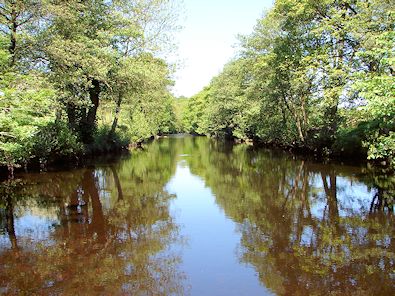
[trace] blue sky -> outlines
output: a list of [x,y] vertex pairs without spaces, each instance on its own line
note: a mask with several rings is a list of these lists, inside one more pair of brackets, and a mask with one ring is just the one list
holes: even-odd
[[237,43],[237,34],[247,34],[251,33],[256,22],[256,20],[262,16],[264,11],[271,7],[273,2],[272,0],[184,0],[185,12],[180,24],[184,27],[176,36],[176,41],[178,44],[177,58],[180,63],[180,68],[175,75],[175,84],[173,91],[176,96],[184,95],[188,97],[194,95],[210,82],[211,79],[220,72],[222,68],[235,54],[235,46]]

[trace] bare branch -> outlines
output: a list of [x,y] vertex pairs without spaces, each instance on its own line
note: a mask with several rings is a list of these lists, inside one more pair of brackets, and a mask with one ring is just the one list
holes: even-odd
[[26,19],[16,24],[17,27],[21,26],[29,22],[34,16],[33,14],[30,14]]
[[345,5],[348,9],[352,11],[354,15],[357,15],[358,14],[356,10],[348,3],[345,3]]
[[8,15],[4,12],[0,10],[0,16],[1,16],[7,20],[8,21],[10,21],[10,19]]
[[0,13],[8,14],[11,12],[4,7],[4,6],[0,6]]

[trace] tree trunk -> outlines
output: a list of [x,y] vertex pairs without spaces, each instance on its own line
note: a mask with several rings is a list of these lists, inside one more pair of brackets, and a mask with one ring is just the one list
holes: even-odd
[[304,145],[305,139],[303,133],[303,132],[302,128],[301,123],[298,117],[295,116],[295,120],[298,132],[299,138],[302,144],[303,143]]
[[99,106],[100,85],[100,84],[99,80],[93,79],[92,81],[92,85],[93,87],[89,90],[89,94],[92,105],[89,109],[86,120],[88,125],[91,127],[94,127],[96,119],[97,110]]
[[77,126],[76,119],[76,109],[74,105],[70,103],[68,103],[66,107],[66,109],[68,120],[68,124],[70,129],[75,130]]
[[11,29],[10,35],[10,39],[9,52],[11,56],[10,63],[11,68],[15,65],[16,61],[16,55],[17,35],[17,26],[18,28],[17,22],[17,18],[16,3],[13,3],[12,6],[11,10],[10,31]]
[[91,106],[90,106],[86,115],[82,113],[82,118],[79,129],[82,141],[86,144],[92,143],[93,139],[93,133],[95,129],[96,123],[96,116],[99,105],[100,86],[100,82],[94,78],[92,81],[92,86],[89,91],[89,97],[91,102]]
[[110,134],[110,135],[114,135],[117,126],[120,110],[121,109],[122,97],[123,96],[119,95],[116,105],[115,113],[114,118],[111,129]]

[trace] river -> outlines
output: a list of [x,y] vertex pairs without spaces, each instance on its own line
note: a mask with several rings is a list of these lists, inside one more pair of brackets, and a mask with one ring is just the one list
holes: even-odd
[[395,241],[394,213],[388,201],[394,194],[394,176],[382,177],[365,166],[326,164],[298,159],[286,153],[215,141],[202,137],[183,136],[159,139],[117,160],[101,160],[89,167],[63,171],[19,174],[15,181],[0,185],[0,294],[9,295],[327,295],[395,295]]

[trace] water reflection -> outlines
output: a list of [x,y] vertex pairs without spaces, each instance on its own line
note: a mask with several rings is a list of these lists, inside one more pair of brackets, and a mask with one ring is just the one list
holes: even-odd
[[[122,160],[89,168],[59,173],[31,174],[22,176],[19,182],[1,185],[0,224],[0,294],[60,294],[71,295],[83,293],[113,295],[125,294],[162,295],[184,295],[194,291],[188,288],[188,274],[184,274],[181,267],[182,257],[173,247],[183,243],[180,227],[170,209],[171,203],[177,203],[177,196],[169,194],[165,186],[175,174],[177,165],[187,166],[192,173],[201,178],[214,195],[216,204],[237,226],[237,233],[231,233],[241,242],[237,248],[238,261],[254,268],[262,285],[278,295],[319,295],[334,294],[391,295],[395,293],[395,259],[393,202],[395,187],[394,175],[386,176],[370,169],[347,166],[326,165],[294,159],[283,153],[212,141],[205,138],[183,137],[156,141]],[[217,261],[224,262],[235,259],[220,257]],[[214,198],[208,194],[202,198]]]
[[[153,154],[147,153],[134,155],[130,158],[117,164],[62,173],[33,174],[28,176],[28,183],[21,188],[3,187],[5,199],[4,231],[8,234],[10,245],[3,235],[0,241],[0,274],[1,292],[8,294],[60,294],[64,295],[93,294],[116,295],[122,294],[165,295],[183,295],[187,293],[183,286],[184,275],[177,268],[180,261],[180,256],[170,250],[170,245],[179,240],[178,228],[169,213],[169,203],[175,197],[162,190],[174,168],[165,162],[149,161]],[[47,236],[42,236],[40,232],[45,232]],[[171,158],[171,153],[164,157]]]
[[[278,295],[326,295],[330,294],[391,295],[395,294],[395,268],[394,219],[393,209],[388,200],[394,194],[389,185],[373,188],[373,181],[366,186],[367,176],[358,168],[330,165],[323,165],[302,161],[293,161],[289,156],[268,151],[255,151],[245,146],[223,147],[219,144],[207,145],[198,142],[194,147],[199,150],[200,158],[189,158],[189,164],[193,173],[203,176],[216,197],[216,201],[229,217],[238,223],[241,236],[240,260],[254,266],[262,283]],[[377,200],[383,200],[386,195],[387,205]]]

